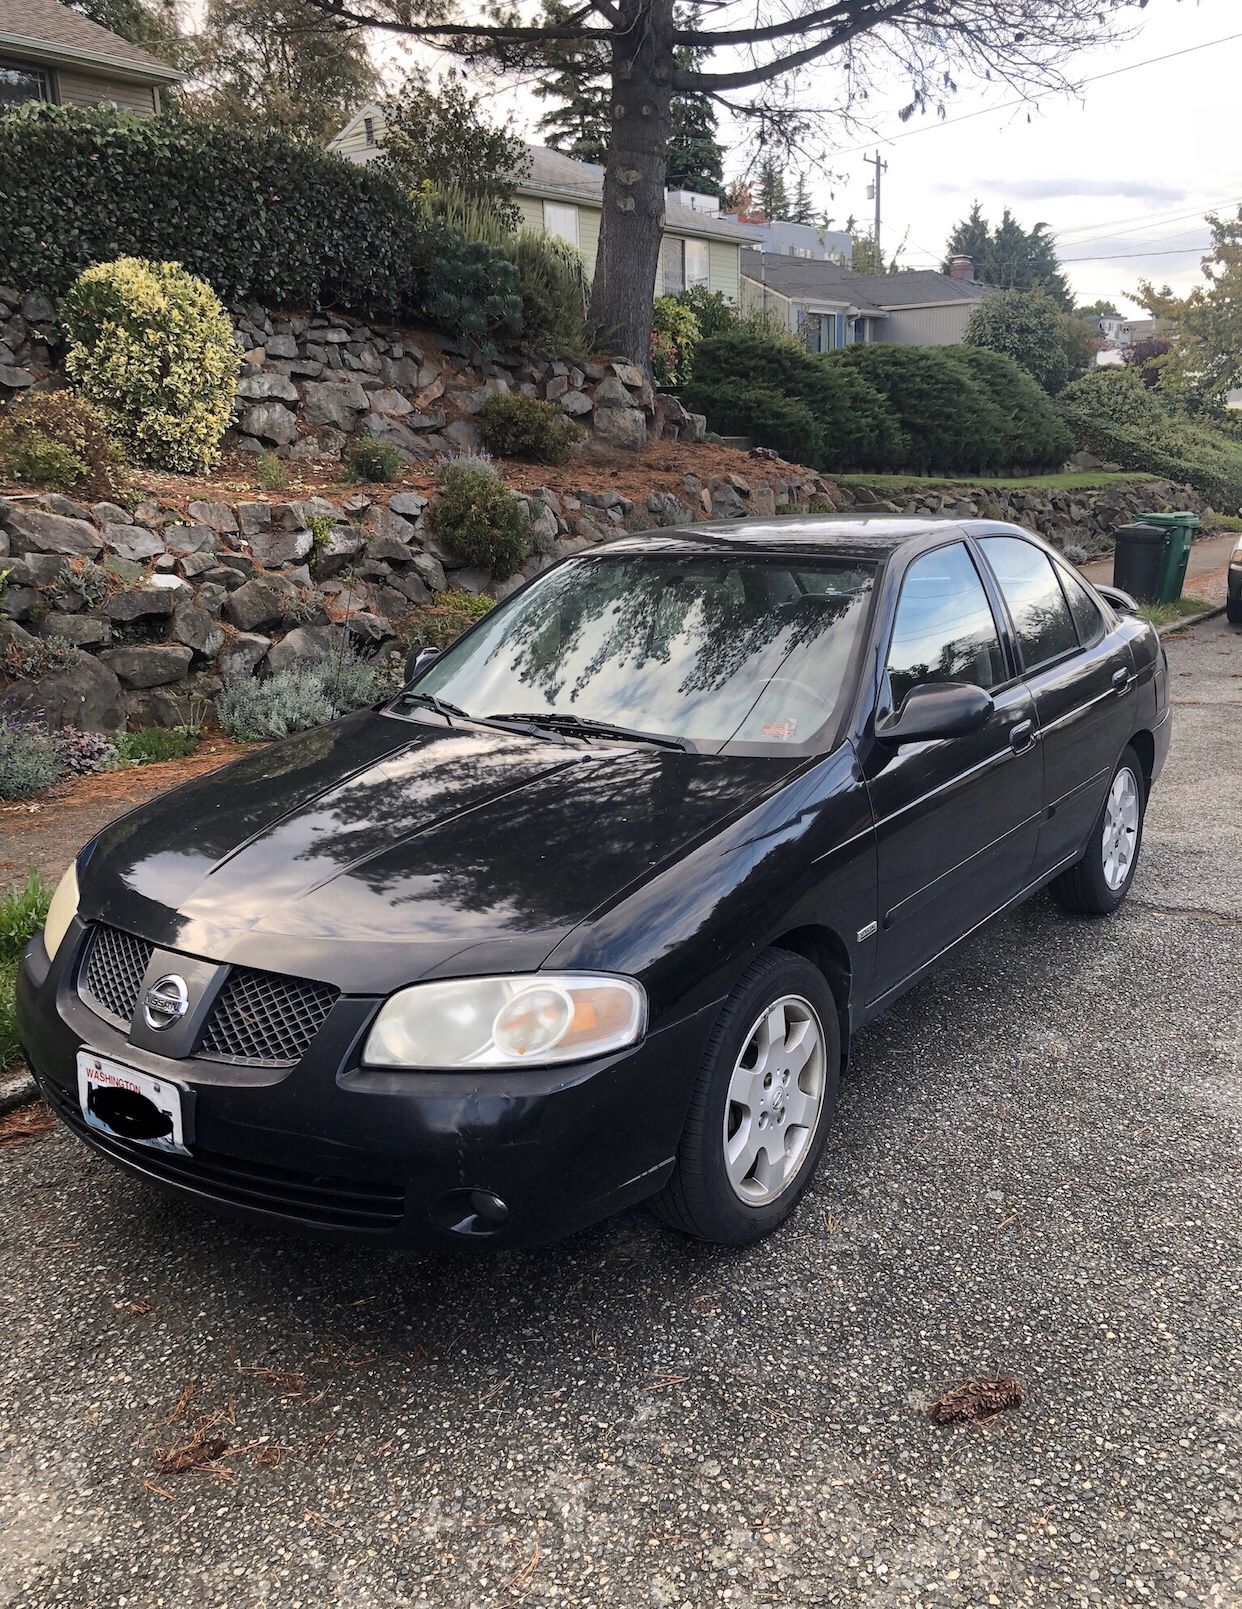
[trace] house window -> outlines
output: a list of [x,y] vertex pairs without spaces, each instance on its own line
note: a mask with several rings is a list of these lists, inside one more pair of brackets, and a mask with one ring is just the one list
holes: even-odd
[[31,101],[49,101],[51,97],[47,73],[38,68],[22,64],[0,60],[0,114]]
[[575,205],[559,203],[545,200],[543,204],[544,228],[546,233],[564,241],[575,247],[580,246],[579,225],[579,210]]
[[700,285],[706,286],[709,281],[708,247],[706,241],[687,239],[684,244],[685,283],[687,288]]
[[376,144],[375,136],[374,121],[371,116],[366,116],[363,121],[364,126],[365,146],[372,147]]
[[662,266],[663,290],[665,294],[674,294],[696,285],[707,285],[709,281],[708,248],[706,241],[665,237],[662,246]]
[[789,252],[792,257],[803,259],[811,259],[812,255],[811,249],[807,247],[791,246]]

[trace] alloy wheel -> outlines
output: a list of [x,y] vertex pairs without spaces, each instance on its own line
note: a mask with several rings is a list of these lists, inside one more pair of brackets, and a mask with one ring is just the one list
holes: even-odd
[[808,1155],[823,1108],[825,1088],[825,1035],[818,1013],[808,1000],[799,995],[785,995],[768,1006],[750,1029],[733,1070],[724,1114],[723,1140],[726,1171],[733,1193],[748,1206],[767,1206],[792,1185]]
[[1109,889],[1115,892],[1124,885],[1131,871],[1136,851],[1139,822],[1138,787],[1133,773],[1124,766],[1113,779],[1105,809],[1101,848],[1104,876]]

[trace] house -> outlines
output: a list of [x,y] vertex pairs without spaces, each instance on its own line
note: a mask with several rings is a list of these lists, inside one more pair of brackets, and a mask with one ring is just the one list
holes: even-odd
[[747,253],[743,260],[743,306],[771,310],[814,351],[827,351],[858,342],[877,341],[911,345],[948,345],[961,343],[970,315],[992,289],[969,277],[969,260],[959,259],[967,268],[948,275],[929,270],[909,270],[879,275],[860,275],[833,262],[808,260],[769,253]]
[[[666,196],[666,211],[657,294],[670,294],[699,284],[722,293],[731,303],[741,303],[741,253],[760,239],[757,230],[706,209],[718,205],[710,197]],[[529,170],[513,187],[524,226],[564,240],[581,250],[589,277],[594,274],[603,209],[603,169],[542,146],[528,145]],[[373,104],[360,109],[329,145],[353,162],[366,162],[382,156],[384,118],[380,107]]]
[[161,93],[180,82],[184,74],[56,0],[0,0],[0,115],[37,101],[82,107],[106,106],[133,115],[152,115],[160,109]]
[[757,228],[760,237],[756,248],[767,253],[821,261],[830,260],[849,266],[852,259],[854,239],[848,231],[831,231],[816,225],[766,219],[762,214],[726,214],[730,219]]

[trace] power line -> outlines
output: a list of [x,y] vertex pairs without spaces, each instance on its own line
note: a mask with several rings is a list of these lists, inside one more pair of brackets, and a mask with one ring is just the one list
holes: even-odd
[[[1242,204],[1242,198],[1235,198],[1228,201],[1215,203],[1209,208],[1197,208],[1189,212],[1166,218],[1152,217],[1147,224],[1125,229],[1114,229],[1106,228],[1077,240],[1072,240],[1064,243],[1068,249],[1076,249],[1082,245],[1133,234],[1143,234],[1147,228],[1161,228],[1165,225],[1193,218],[1203,220],[1206,211],[1221,206]],[[1172,238],[1168,236],[1157,236],[1156,238]]]
[[[1118,68],[1083,79],[1070,89],[1074,92],[1088,85],[1242,39],[1242,32],[1234,34]],[[927,133],[982,116],[1032,103],[1030,97],[1018,97],[1012,100],[985,107],[962,115],[889,135],[876,135],[876,139],[886,144]],[[867,150],[872,142],[833,153],[833,161]]]
[[1190,246],[1181,249],[1152,252],[1135,252],[1061,259],[1062,264],[1159,257],[1196,255],[1201,256],[1205,255],[1205,248]]
[[[1201,216],[1207,211],[1220,207],[1242,203],[1242,197],[1236,198],[1224,198],[1204,203],[1189,213],[1177,213],[1169,209],[1163,212],[1137,214],[1111,220],[1099,221],[1052,231],[1054,238],[1060,240],[1069,235],[1080,234],[1086,231],[1102,231],[1115,229],[1122,225],[1155,226],[1179,221],[1184,218]],[[1087,237],[1091,240],[1102,237],[1093,233]],[[1075,241],[1066,241],[1072,247]]]

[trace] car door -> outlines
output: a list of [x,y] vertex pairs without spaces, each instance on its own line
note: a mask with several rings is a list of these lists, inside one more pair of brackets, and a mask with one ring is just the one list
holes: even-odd
[[[886,666],[876,712],[860,751],[875,818],[879,896],[875,998],[892,992],[959,937],[1005,904],[1029,881],[1039,819],[1042,785],[1032,697],[1011,661],[993,607],[967,544],[958,539],[915,557],[905,570],[882,663]],[[991,693],[994,708],[984,727],[960,737],[893,746],[875,737],[875,721],[898,709],[912,687],[939,682],[971,683]]]
[[1036,876],[1046,873],[1078,856],[1094,825],[1117,760],[1132,728],[1135,678],[1128,646],[1110,631],[1100,608],[1076,576],[1031,541],[1009,534],[980,537],[979,545],[1009,611],[1026,684],[1034,700],[1043,754],[1043,815],[1036,848]]

